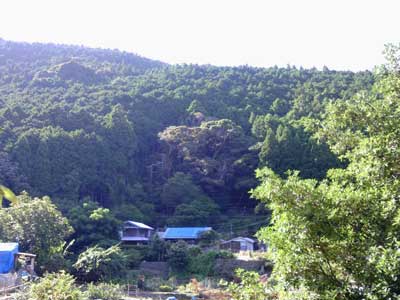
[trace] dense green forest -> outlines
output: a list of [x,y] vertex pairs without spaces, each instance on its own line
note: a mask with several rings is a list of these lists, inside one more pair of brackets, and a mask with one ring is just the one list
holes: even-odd
[[[197,225],[211,226],[223,233],[230,230],[254,232],[267,222],[268,211],[249,196],[249,190],[256,186],[255,169],[267,166],[284,177],[288,169],[299,170],[301,178],[324,178],[328,169],[344,165],[324,142],[317,142],[305,129],[303,119],[309,117],[320,119],[327,104],[348,99],[361,90],[369,90],[374,82],[374,75],[370,72],[351,72],[297,68],[289,66],[285,68],[219,67],[208,65],[170,65],[124,52],[62,45],[18,43],[0,40],[0,148],[0,182],[18,193],[25,190],[32,196],[48,195],[70,220],[71,224],[88,210],[103,209],[108,218],[119,220],[132,219],[146,222],[155,227],[170,225],[192,226]],[[107,238],[114,238],[111,232],[103,232]]]
[[[218,67],[207,65],[171,65],[118,51],[59,45],[17,43],[0,40],[0,198],[8,198],[0,212],[0,237],[2,241],[18,241],[22,249],[38,254],[38,273],[66,270],[77,278],[62,272],[48,275],[32,286],[30,293],[42,295],[53,289],[77,294],[113,290],[113,285],[87,285],[83,292],[75,283],[124,281],[133,274],[140,282],[139,266],[142,260],[168,264],[168,281],[156,283],[156,290],[173,290],[170,279],[217,277],[232,280],[225,283],[228,299],[348,299],[363,300],[398,299],[400,294],[400,210],[399,193],[400,47],[389,45],[386,49],[387,64],[376,68],[373,72],[352,72],[295,68]],[[218,269],[217,259],[238,261],[233,254],[218,247],[219,239],[228,237],[232,233],[250,236],[256,233],[257,238],[268,245],[267,253],[256,253],[271,260],[272,273],[259,274],[242,270],[223,275]],[[123,220],[141,221],[158,228],[166,226],[212,226],[215,230],[201,236],[196,246],[182,242],[167,242],[155,235],[147,245],[119,245],[117,232]]]

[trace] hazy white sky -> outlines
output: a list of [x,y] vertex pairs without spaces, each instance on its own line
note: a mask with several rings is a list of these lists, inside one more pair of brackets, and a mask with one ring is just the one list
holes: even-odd
[[383,62],[382,51],[386,42],[400,43],[400,0],[394,0],[133,0],[0,0],[0,37],[9,40],[19,41],[64,43],[106,48],[116,48],[171,63],[192,63],[222,65],[249,65],[262,67],[291,65],[320,68],[325,65],[332,69],[349,69],[353,70],[370,69],[375,65]]

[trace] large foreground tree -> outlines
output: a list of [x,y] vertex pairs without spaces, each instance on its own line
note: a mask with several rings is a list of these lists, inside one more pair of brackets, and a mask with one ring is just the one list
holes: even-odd
[[0,209],[0,241],[5,242],[18,242],[21,251],[33,253],[37,255],[38,265],[37,271],[41,272],[48,271],[52,271],[62,264],[63,255],[62,254],[65,243],[65,239],[71,234],[73,230],[68,221],[61,213],[51,201],[49,197],[37,198],[30,197],[27,193],[22,193],[16,200],[11,197],[13,205],[8,208]]
[[379,80],[372,93],[360,93],[351,100],[338,102],[328,107],[324,121],[317,123],[317,137],[325,139],[335,153],[348,163],[346,169],[331,169],[325,180],[301,179],[296,172],[290,172],[285,180],[266,168],[257,172],[262,184],[253,191],[253,195],[268,205],[272,211],[272,225],[259,231],[259,237],[270,245],[271,254],[275,264],[273,275],[277,280],[281,299],[399,299],[400,295],[400,72],[399,48],[389,47],[387,52],[390,63],[378,73]]

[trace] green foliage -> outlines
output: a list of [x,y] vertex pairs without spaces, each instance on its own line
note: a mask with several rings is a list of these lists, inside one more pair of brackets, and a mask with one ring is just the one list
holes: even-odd
[[184,272],[186,269],[189,262],[189,248],[186,242],[182,241],[178,241],[178,242],[172,244],[169,248],[167,254],[167,261],[173,271],[178,273],[180,272]]
[[99,299],[106,300],[119,300],[123,298],[123,292],[122,288],[118,285],[116,285],[108,283],[102,283],[96,284],[90,283],[87,287],[85,294],[88,300],[95,300]]
[[148,250],[146,256],[146,260],[153,261],[161,261],[165,260],[167,254],[168,244],[156,234],[151,237],[148,247]]
[[171,211],[172,213],[177,205],[184,203],[189,203],[194,200],[199,199],[207,198],[207,196],[202,192],[200,188],[193,183],[191,175],[188,175],[181,172],[177,172],[174,176],[169,178],[167,182],[163,186],[161,196],[162,205],[165,207],[166,211]]
[[12,191],[8,188],[2,185],[0,185],[0,207],[2,207],[2,202],[4,197],[5,198],[11,202],[12,204],[16,204],[18,203],[18,199],[17,198]]
[[73,266],[76,271],[77,277],[81,280],[89,282],[95,282],[101,280],[109,280],[116,279],[123,276],[126,271],[126,256],[117,244],[106,249],[96,246],[89,248],[80,254],[77,261]]
[[400,77],[393,64],[386,69],[393,70],[383,75],[371,93],[360,93],[350,100],[329,104],[323,121],[314,121],[314,126],[317,130],[316,137],[325,140],[333,151],[348,162],[346,169],[330,169],[326,180],[300,179],[298,172],[290,172],[285,181],[268,169],[257,171],[262,184],[252,192],[254,196],[267,203],[272,212],[272,226],[262,229],[258,236],[270,245],[271,255],[275,262],[273,274],[276,280],[280,283],[277,287],[282,299],[293,299],[284,291],[302,288],[309,298],[328,299],[396,299],[400,293],[399,234],[400,207],[398,202],[399,194],[399,153],[398,148],[400,121],[399,93]]
[[217,252],[217,254],[216,258],[225,259],[231,259],[235,258],[235,256],[231,251],[221,250]]
[[324,178],[328,169],[335,167],[340,166],[340,163],[325,143],[318,143],[313,139],[311,134],[304,129],[303,122],[287,117],[289,116],[279,118],[275,115],[268,114],[264,116],[257,116],[253,123],[252,132],[260,141],[256,146],[259,151],[259,158],[262,166],[268,166],[277,173],[283,176],[287,170],[299,170],[302,178]]
[[198,126],[173,126],[166,128],[163,132],[159,133],[160,140],[165,144],[165,154],[172,163],[164,166],[164,171],[167,176],[173,172],[190,172],[194,181],[200,185],[203,190],[209,194],[222,197],[226,195],[219,195],[222,191],[225,184],[230,183],[235,180],[235,173],[234,162],[242,157],[248,150],[249,140],[245,135],[242,128],[230,120],[226,119],[203,122]]
[[128,220],[134,220],[139,222],[143,222],[148,221],[149,217],[144,215],[135,205],[126,203],[117,207],[113,210],[116,218],[122,222]]
[[193,274],[203,278],[208,276],[212,276],[215,275],[214,270],[215,260],[218,256],[218,252],[214,251],[202,252],[197,253],[191,253],[190,258],[189,265],[188,263],[187,269],[190,274]]
[[219,208],[216,203],[207,197],[203,197],[195,200],[189,203],[184,203],[177,206],[174,213],[173,217],[169,218],[167,222],[169,225],[178,227],[181,226],[202,226],[206,224],[213,224],[217,219],[220,213]]
[[18,199],[18,203],[8,208],[0,209],[0,235],[2,240],[6,242],[14,241],[18,241],[21,250],[36,254],[40,273],[45,270],[52,269],[50,262],[52,256],[57,255],[62,259],[64,241],[73,231],[68,221],[57,209],[51,201],[49,197],[37,198],[31,198],[27,193],[23,193]]
[[220,235],[214,230],[210,230],[201,233],[199,239],[199,245],[202,246],[213,246],[217,245],[220,239]]
[[71,270],[72,263],[73,259],[70,258],[74,255],[69,251],[71,246],[74,242],[73,240],[68,243],[64,242],[57,246],[52,247],[47,255],[42,259],[40,264],[41,266],[41,273],[44,270],[49,273],[59,272],[60,270],[64,270],[68,271]]
[[32,300],[83,300],[83,294],[80,290],[75,284],[75,279],[70,275],[66,273],[62,272],[60,273],[55,273],[47,274],[37,283],[33,283],[29,291],[29,299]]
[[261,281],[258,273],[254,272],[246,271],[242,269],[238,269],[236,272],[236,276],[239,278],[240,282],[238,283],[232,282],[230,283],[222,282],[222,286],[224,284],[234,300],[259,300],[263,299],[266,300],[273,299],[277,299],[276,295],[269,293],[266,284]]
[[135,246],[125,246],[126,247],[122,248],[123,251],[123,255],[125,256],[126,260],[126,265],[128,269],[133,269],[138,268],[140,264],[146,256],[147,248],[147,246],[145,249],[141,249]]
[[80,205],[71,208],[68,214],[69,220],[75,231],[71,238],[75,240],[72,249],[77,252],[89,246],[101,243],[103,243],[106,247],[114,243],[118,240],[118,231],[120,223],[109,209],[101,207],[96,202],[85,202]]
[[[27,182],[27,177],[22,174],[20,169],[18,163],[12,160],[10,154],[4,151],[0,151],[0,183],[1,183],[11,189],[15,193],[19,193],[25,190],[26,191],[30,190],[30,186]],[[1,142],[0,147],[1,149]],[[1,131],[0,134],[1,137]]]
[[171,292],[175,289],[174,288],[168,285],[160,285],[159,287],[159,291],[164,292]]
[[226,251],[204,251],[198,246],[190,246],[181,240],[176,243],[171,244],[167,251],[167,261],[175,274],[179,275],[184,277],[189,275],[204,278],[208,276],[212,276],[216,275],[214,271],[215,262],[217,258],[231,258],[233,257],[232,253],[227,254]]

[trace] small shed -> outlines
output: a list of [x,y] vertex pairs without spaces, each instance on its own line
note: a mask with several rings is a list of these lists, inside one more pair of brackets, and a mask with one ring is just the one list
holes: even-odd
[[233,252],[248,251],[254,251],[256,241],[250,238],[244,237],[236,237],[236,238],[223,242],[220,244],[220,248],[225,250],[229,250]]
[[172,228],[167,228],[163,236],[164,240],[168,240],[173,241],[183,240],[187,242],[192,244],[196,243],[199,239],[201,234],[204,232],[210,231],[213,229],[210,227],[170,227]]
[[15,258],[18,253],[18,243],[0,243],[0,273],[3,274],[8,273],[15,268]]
[[130,221],[124,221],[123,226],[121,233],[120,231],[121,241],[125,242],[142,243],[147,243],[150,239],[155,229],[145,224],[140,222]]

